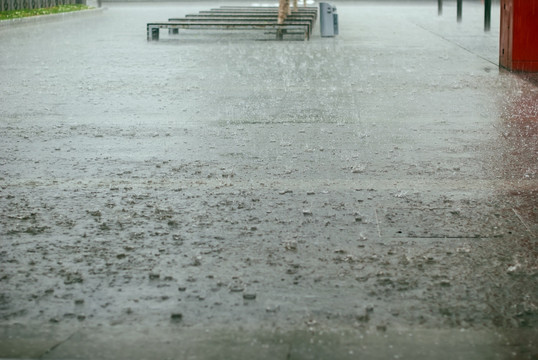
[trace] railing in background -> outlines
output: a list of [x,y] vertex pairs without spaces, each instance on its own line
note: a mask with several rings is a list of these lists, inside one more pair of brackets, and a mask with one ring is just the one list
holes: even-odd
[[484,31],[490,31],[491,25],[491,11],[492,1],[490,0],[485,0],[484,5],[485,5],[484,10],[485,8],[484,15]]
[[53,7],[61,5],[76,4],[80,4],[83,2],[80,0],[0,0],[0,11],[6,11],[27,9],[31,9],[46,8]]
[[[491,14],[492,0],[481,0],[484,4],[484,31],[490,31],[491,25]],[[463,0],[457,0],[457,21],[458,23],[462,22],[463,8]],[[443,12],[443,0],[438,0],[438,15],[441,16]]]

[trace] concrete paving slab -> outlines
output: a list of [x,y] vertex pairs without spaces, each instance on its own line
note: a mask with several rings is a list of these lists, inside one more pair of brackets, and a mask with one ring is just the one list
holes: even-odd
[[150,359],[154,358],[169,359],[220,359],[225,358],[248,359],[256,358],[265,359],[285,359],[289,348],[288,344],[278,342],[277,337],[259,336],[255,334],[244,332],[235,332],[228,329],[188,329],[169,328],[165,329],[153,328],[139,329],[135,331],[120,326],[119,328],[89,329],[81,329],[68,341],[42,357],[44,359]]
[[[414,331],[404,330],[402,331],[374,331],[351,335],[331,334],[318,336],[304,333],[296,337],[290,353],[290,359],[326,359],[330,358],[347,359],[365,358],[371,359],[502,359],[514,356],[509,340],[504,344],[500,345],[499,340],[504,335],[471,331],[470,333],[453,331],[424,330]],[[528,336],[535,336],[530,332],[522,342],[529,344],[535,342]],[[530,354],[521,355],[525,357]]]
[[[365,358],[372,359],[407,359],[504,359],[508,358],[531,359],[535,356],[536,331],[530,330],[496,331],[420,329],[350,328],[345,329],[338,325],[332,328],[321,323],[311,322],[304,325],[304,330],[282,331],[277,329],[265,330],[259,328],[250,330],[233,328],[175,328],[164,325],[150,328],[128,327],[121,326],[93,328],[81,328],[76,333],[47,352],[31,358],[52,359],[147,359],[155,358],[170,359],[220,359],[224,358],[245,359],[257,358],[266,359],[326,359],[330,358],[347,359]],[[39,347],[38,342],[32,342],[28,337],[25,346],[35,349]],[[37,336],[36,341],[43,337]]]
[[39,358],[62,343],[69,339],[72,334],[72,330],[60,329],[45,329],[45,326],[36,327],[29,327],[21,324],[7,325],[3,324],[0,328],[0,358],[5,359],[15,358],[20,359],[35,359]]

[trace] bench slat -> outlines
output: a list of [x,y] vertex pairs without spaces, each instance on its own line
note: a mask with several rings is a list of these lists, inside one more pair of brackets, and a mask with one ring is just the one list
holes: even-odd
[[[227,19],[219,18],[171,18],[167,20],[170,22],[193,23],[220,23],[247,24],[272,23],[276,24],[276,21],[272,21],[270,22],[266,19],[260,18],[244,18],[239,17],[235,18],[225,18]],[[309,33],[312,33],[313,23],[308,19],[287,19],[283,24],[294,25],[307,25]]]

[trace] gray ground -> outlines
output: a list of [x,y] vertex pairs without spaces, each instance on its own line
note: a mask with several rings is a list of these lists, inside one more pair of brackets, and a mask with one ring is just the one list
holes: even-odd
[[0,28],[0,140],[0,357],[55,358],[355,358],[358,354],[370,358],[493,358],[537,359],[538,131],[538,89],[535,79],[498,70],[498,8],[494,9],[492,32],[483,33],[480,3],[466,4],[463,24],[456,24],[454,4],[445,4],[443,17],[437,17],[436,3],[401,4],[365,2],[337,4],[340,16],[340,37],[322,40],[317,26],[312,41],[273,41],[272,36],[257,32],[184,31],[170,36],[163,31],[159,42],[146,42],[145,23],[211,8],[215,3],[111,5],[103,13],[48,23]]

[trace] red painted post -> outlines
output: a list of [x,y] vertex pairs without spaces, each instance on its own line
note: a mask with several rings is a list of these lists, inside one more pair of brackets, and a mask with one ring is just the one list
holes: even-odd
[[513,71],[532,72],[538,72],[538,0],[501,0],[500,50],[499,58],[499,62],[501,66]]

